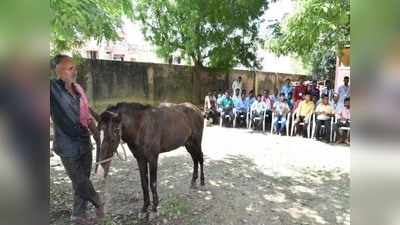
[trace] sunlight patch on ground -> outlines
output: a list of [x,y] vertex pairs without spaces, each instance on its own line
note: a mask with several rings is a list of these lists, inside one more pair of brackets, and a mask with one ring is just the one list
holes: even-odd
[[287,201],[286,196],[284,193],[277,193],[273,194],[266,194],[265,193],[264,198],[268,201],[279,203],[283,203]]

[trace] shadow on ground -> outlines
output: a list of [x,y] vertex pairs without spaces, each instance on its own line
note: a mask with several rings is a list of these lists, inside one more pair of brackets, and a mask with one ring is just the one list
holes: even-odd
[[[202,189],[189,189],[192,169],[192,161],[188,155],[162,157],[159,163],[158,180],[158,187],[160,198],[160,206],[158,215],[152,214],[147,218],[138,214],[143,202],[138,169],[134,158],[127,161],[114,161],[108,189],[107,217],[104,224],[218,224],[222,225],[237,224],[266,224],[270,225],[311,224],[350,224],[349,217],[350,211],[349,194],[350,184],[349,175],[338,170],[328,171],[319,171],[303,170],[300,177],[275,177],[266,175],[258,169],[252,160],[242,155],[230,155],[222,160],[206,160],[205,172],[206,178],[206,187]],[[50,219],[52,224],[69,224],[69,220],[71,204],[71,189],[69,181],[64,172],[61,165],[51,167],[51,182]],[[93,178],[96,187],[102,186],[101,182]],[[94,215],[91,209],[90,215]]]

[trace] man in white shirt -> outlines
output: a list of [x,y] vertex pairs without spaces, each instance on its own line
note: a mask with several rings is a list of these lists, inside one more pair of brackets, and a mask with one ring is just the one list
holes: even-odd
[[[265,109],[266,111],[266,106],[265,102],[261,101],[261,95],[257,95],[257,97],[255,101],[252,104],[250,108],[251,112],[251,120],[255,122],[254,124],[255,126],[253,127],[259,127],[260,123],[264,118],[262,118],[264,113]],[[256,116],[257,118],[261,118],[260,120],[255,120]]]
[[243,87],[242,79],[240,75],[238,78],[238,79],[233,81],[232,86],[232,90],[235,91],[237,89],[241,90],[238,92],[240,93],[242,91]]
[[329,103],[329,97],[328,95],[324,95],[322,101],[317,107],[315,113],[317,117],[316,118],[316,139],[319,140],[321,139],[320,134],[321,126],[324,125],[326,129],[325,134],[325,139],[328,143],[329,142],[331,123],[330,125],[331,119],[331,118],[334,114],[332,107]]
[[280,95],[280,100],[275,102],[272,109],[275,114],[274,120],[272,124],[276,129],[278,135],[282,133],[285,128],[286,122],[286,116],[289,111],[289,107],[286,101],[284,92],[283,94],[282,92]]

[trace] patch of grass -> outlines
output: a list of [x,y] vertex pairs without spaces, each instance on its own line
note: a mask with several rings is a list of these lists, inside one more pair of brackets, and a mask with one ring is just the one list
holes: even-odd
[[160,207],[160,215],[168,217],[179,217],[188,213],[189,211],[189,202],[185,199],[181,197],[173,197],[169,199]]

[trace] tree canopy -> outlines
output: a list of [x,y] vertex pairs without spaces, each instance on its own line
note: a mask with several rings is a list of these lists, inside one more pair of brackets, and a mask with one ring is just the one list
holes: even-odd
[[238,0],[234,1],[230,0],[138,0],[134,2],[134,18],[140,21],[143,26],[143,32],[147,40],[157,46],[157,51],[158,55],[166,59],[174,54],[178,54],[192,64],[202,67],[205,66],[215,68],[228,70],[239,64],[249,67],[259,67],[256,56],[256,50],[260,41],[258,37],[258,33],[262,15],[267,7],[267,0]]
[[297,11],[282,21],[271,26],[272,30],[272,34],[267,43],[267,47],[275,53],[279,55],[287,55],[291,54],[302,59],[303,63],[312,66],[314,74],[319,75],[329,73],[335,70],[335,59],[337,52],[345,46],[350,44],[350,4],[349,0],[297,0]]
[[50,0],[51,24],[51,46],[54,51],[70,50],[80,46],[86,41],[92,38],[97,41],[108,40],[118,40],[118,30],[121,26],[123,16],[132,17],[132,5],[131,0]]

